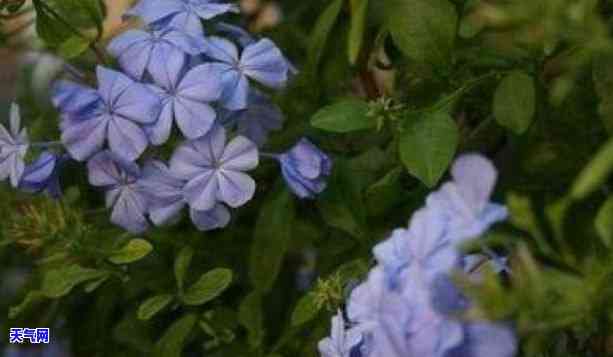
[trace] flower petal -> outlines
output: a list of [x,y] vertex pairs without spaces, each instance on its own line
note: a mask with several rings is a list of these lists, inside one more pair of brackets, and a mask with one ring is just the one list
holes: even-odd
[[217,177],[215,170],[205,169],[197,176],[189,181],[184,188],[184,192],[185,198],[193,209],[207,211],[213,208],[217,201],[216,195],[219,187]]
[[142,233],[148,229],[148,224],[144,214],[146,210],[146,204],[144,198],[136,192],[128,188],[125,188],[121,190],[119,195],[114,204],[111,216],[111,222],[120,226],[130,232],[135,234]]
[[165,89],[173,92],[177,85],[180,79],[186,64],[186,56],[183,52],[168,44],[159,43],[153,47],[151,59],[148,66],[148,70],[152,77],[155,83]]
[[121,180],[121,172],[119,168],[113,160],[112,157],[108,151],[102,151],[87,162],[88,174],[88,180],[91,185],[96,186],[112,186],[118,184]]
[[207,104],[178,97],[174,101],[174,111],[177,124],[184,136],[189,139],[195,139],[204,136],[209,132],[215,122],[216,114],[212,107]]
[[465,154],[458,158],[454,163],[451,170],[452,177],[459,187],[463,197],[471,208],[477,212],[481,211],[489,200],[495,185],[497,178],[497,173],[495,168],[491,162],[481,155],[475,154]]
[[255,181],[250,177],[242,172],[226,170],[221,169],[217,174],[219,185],[219,190],[217,196],[218,199],[233,208],[237,208],[243,205],[253,198],[256,186]]
[[79,114],[85,114],[90,112],[100,103],[101,99],[97,91],[91,88],[80,85],[73,82],[62,80],[54,82],[51,92],[51,100],[55,107],[59,109],[62,113]]
[[177,13],[185,10],[185,6],[183,2],[178,0],[141,0],[138,4],[125,13],[128,15],[141,17],[145,23],[150,24],[176,14]]
[[144,130],[132,122],[118,117],[116,117],[109,122],[108,131],[108,136],[109,146],[112,151],[118,155],[128,160],[132,161],[136,159],[143,153],[146,148],[148,143]]
[[224,38],[213,36],[208,38],[206,55],[213,59],[233,66],[237,64],[239,60],[238,51],[237,47],[230,41]]
[[222,92],[222,80],[219,68],[212,64],[204,64],[195,67],[186,73],[179,86],[177,91],[181,97],[201,102],[209,102],[218,100],[221,96]]
[[224,170],[246,171],[253,169],[258,166],[259,156],[257,146],[250,140],[242,136],[238,136],[231,141],[226,147],[220,161]]
[[161,145],[165,143],[169,138],[171,133],[174,116],[174,101],[171,99],[165,101],[159,116],[156,122],[151,125],[145,126],[145,130],[149,137],[149,139],[153,145]]
[[200,211],[192,209],[190,211],[190,216],[192,221],[197,228],[202,231],[208,231],[221,228],[226,227],[230,221],[231,217],[229,210],[222,204],[216,204],[214,208],[210,210],[206,211]]
[[206,168],[212,168],[213,166],[212,162],[207,160],[196,148],[193,144],[193,142],[188,142],[178,147],[173,154],[170,160],[170,170],[179,177],[186,180],[190,180],[199,174]]
[[222,78],[223,90],[221,98],[221,102],[224,107],[230,110],[241,110],[247,108],[248,101],[247,101],[249,89],[249,83],[247,78],[238,71],[232,70],[222,73]]
[[84,161],[96,152],[100,151],[105,141],[107,133],[108,122],[110,121],[110,117],[106,115],[102,115],[84,120],[75,121],[64,127],[61,137],[62,142],[72,157],[78,161]]
[[156,121],[161,107],[161,102],[159,96],[154,93],[150,88],[142,84],[134,82],[134,83],[126,88],[119,96],[114,98],[114,111],[115,117],[119,116],[141,124],[150,124]]
[[251,78],[271,88],[281,88],[285,86],[288,78],[288,64],[282,53],[272,41],[268,39],[262,39],[257,42],[246,47],[241,55],[240,65],[246,75]]

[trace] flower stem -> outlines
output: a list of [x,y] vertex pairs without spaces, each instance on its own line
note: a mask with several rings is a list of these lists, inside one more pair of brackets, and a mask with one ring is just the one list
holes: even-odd
[[260,156],[266,158],[272,159],[274,160],[278,160],[280,156],[279,154],[269,153],[264,152],[260,152]]

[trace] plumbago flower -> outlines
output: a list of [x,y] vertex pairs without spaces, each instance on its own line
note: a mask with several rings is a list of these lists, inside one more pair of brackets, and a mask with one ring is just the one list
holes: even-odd
[[228,40],[218,37],[210,37],[208,43],[206,55],[216,61],[215,67],[221,74],[224,88],[221,100],[222,105],[229,110],[241,110],[247,108],[250,85],[249,78],[269,88],[278,89],[283,88],[287,81],[290,67],[288,62],[273,42],[268,39],[262,39],[245,47],[240,55],[237,46]]
[[[128,160],[134,160],[140,156],[148,145],[147,135],[144,130],[139,124],[150,124],[156,120],[160,109],[160,99],[149,88],[140,83],[134,81],[122,73],[99,66],[97,70],[97,75],[99,86],[96,93],[91,89],[67,82],[58,82],[55,87],[53,101],[56,106],[64,115],[64,121],[62,125],[62,142],[73,158],[79,161],[86,160],[101,149],[107,140],[112,152]],[[76,97],[76,103],[70,101]]]
[[268,139],[270,131],[279,130],[282,128],[283,116],[279,108],[265,95],[259,91],[253,89],[249,91],[248,101],[248,105],[246,109],[238,111],[222,111],[222,121],[224,125],[232,127],[236,126],[238,133],[248,138],[254,142],[260,147],[264,145]]
[[444,184],[439,191],[430,195],[427,200],[427,205],[438,211],[442,212],[448,221],[448,239],[455,242],[460,242],[480,236],[493,224],[507,218],[508,210],[502,205],[490,202],[489,199],[493,191],[497,177],[497,171],[490,161],[479,155],[471,154],[460,157],[454,164],[451,170],[453,181]]
[[173,155],[170,161],[170,168],[177,176],[188,181],[184,188],[185,197],[191,208],[201,211],[207,211],[213,209],[218,202],[222,202],[233,208],[236,208],[243,205],[252,198],[255,192],[255,181],[243,172],[251,170],[257,167],[259,159],[257,146],[247,138],[240,136],[236,137],[226,145],[226,132],[223,127],[217,126],[204,137],[190,141],[180,146]]
[[[148,208],[149,217],[155,225],[164,225],[175,222],[183,209],[187,204],[183,189],[187,181],[174,174],[163,162],[154,160],[149,162],[144,166],[142,178],[140,181],[140,185],[149,199],[150,204]],[[190,209],[190,216],[195,226],[202,231],[206,231],[225,227],[230,222],[230,212],[223,204],[217,203],[213,208],[207,211],[199,211],[194,209]]]
[[162,108],[156,122],[146,128],[152,143],[158,145],[165,143],[170,136],[173,122],[176,122],[183,135],[189,139],[194,139],[205,135],[211,128],[215,122],[217,115],[209,103],[219,99],[222,91],[220,76],[218,72],[214,69],[212,64],[203,64],[195,67],[185,72],[185,57],[172,58],[170,55],[165,62],[166,69],[159,75],[153,75],[155,82],[158,86],[149,87],[161,97]]
[[25,164],[24,160],[29,146],[28,134],[25,128],[21,129],[21,119],[19,106],[13,102],[10,111],[10,130],[8,130],[2,125],[0,125],[0,180],[5,180],[10,177],[11,186],[17,187],[25,169]]
[[59,180],[59,170],[66,157],[57,155],[48,151],[43,151],[36,161],[25,167],[24,173],[19,183],[19,188],[24,191],[32,193],[47,191],[51,197],[56,199],[60,197],[62,193]]
[[307,138],[302,138],[294,147],[287,152],[277,156],[276,157],[280,163],[283,176],[290,189],[300,198],[312,198],[325,190],[327,177],[331,174],[332,167],[332,163],[331,159],[314,145]]
[[[365,357],[404,357],[408,356],[441,357],[510,357],[516,354],[516,341],[513,331],[505,324],[480,321],[467,321],[457,318],[470,307],[471,303],[452,283],[451,273],[466,267],[458,243],[469,238],[468,233],[484,232],[494,223],[504,218],[502,214],[495,220],[487,215],[464,215],[457,217],[450,217],[450,207],[502,207],[489,202],[489,197],[495,183],[495,170],[488,160],[478,155],[464,155],[457,160],[452,169],[454,180],[429,196],[427,206],[419,210],[413,215],[409,228],[395,230],[390,238],[375,247],[374,252],[378,264],[372,269],[366,280],[352,291],[347,303],[347,322],[340,325],[349,327],[348,331],[334,332],[335,335],[359,330],[362,338],[353,338],[354,344],[345,347],[352,353],[338,354],[338,356]],[[465,172],[473,169],[485,169],[484,182],[480,182],[479,173]],[[450,192],[463,192],[463,197],[445,196]],[[319,349],[323,356],[327,356],[326,351]],[[458,234],[454,229],[462,229]],[[465,179],[472,176],[473,180]]]
[[203,38],[191,36],[179,30],[171,28],[166,29],[145,31],[135,29],[124,32],[112,40],[107,49],[110,54],[117,58],[122,68],[131,76],[137,79],[141,79],[147,70],[154,78],[160,78],[164,77],[168,61],[176,62],[182,59],[187,55],[195,56],[206,51],[206,44]]
[[341,311],[338,311],[336,316],[332,318],[331,336],[319,342],[319,349],[321,352],[323,357],[339,357],[352,356],[353,351],[358,349],[363,337],[361,333],[354,329],[346,329],[344,319]]
[[154,24],[181,29],[191,34],[196,35],[203,36],[204,32],[201,23],[201,19],[208,20],[220,15],[231,12],[239,12],[238,6],[232,4],[228,4],[215,0],[141,0],[138,4],[127,12],[127,15],[136,16],[140,17],[146,24]]
[[133,233],[141,233],[147,230],[148,224],[145,215],[147,211],[147,200],[144,192],[138,181],[141,176],[141,171],[137,164],[126,160],[110,151],[106,150],[100,152],[87,162],[89,181],[91,185],[100,187],[106,190],[106,202],[107,208],[112,208],[111,221],[120,226]]
[[[257,39],[241,28],[224,22],[207,23],[216,33],[229,36],[234,42],[218,37],[204,38],[202,20],[209,20],[222,14],[239,11],[235,5],[213,0],[142,0],[126,14],[140,17],[146,25],[144,29],[131,29],[114,38],[107,47],[109,53],[117,59],[122,72],[99,66],[96,71],[98,89],[61,79],[52,86],[51,100],[60,113],[61,143],[69,155],[47,151],[27,167],[23,161],[28,144],[25,130],[20,132],[15,120],[10,133],[2,128],[0,135],[0,178],[10,176],[14,184],[29,192],[48,191],[53,197],[59,194],[59,166],[68,157],[87,163],[90,184],[105,190],[107,206],[112,209],[111,221],[131,232],[144,232],[151,223],[156,226],[171,224],[178,221],[184,208],[189,208],[189,215],[196,228],[204,231],[225,227],[231,220],[229,208],[241,207],[254,197],[256,182],[244,172],[257,168],[259,161],[259,146],[264,146],[270,131],[281,129],[282,114],[265,93],[249,86],[251,79],[270,89],[282,89],[295,69],[269,39]],[[280,161],[283,175],[291,189],[300,197],[312,197],[324,190],[331,168],[331,159],[304,138],[288,153],[263,155]],[[141,171],[138,161],[149,146],[168,143],[173,131],[174,122],[186,140],[176,148],[168,165],[148,155]]]

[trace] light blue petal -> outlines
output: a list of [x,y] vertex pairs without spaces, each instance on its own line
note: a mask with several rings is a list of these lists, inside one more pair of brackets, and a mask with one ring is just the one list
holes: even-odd
[[143,129],[132,122],[128,120],[116,117],[109,122],[108,131],[109,148],[116,154],[128,160],[136,160],[145,150],[148,144],[147,137]]
[[241,55],[240,64],[241,68],[248,77],[253,79],[260,83],[272,88],[283,88],[288,80],[288,63],[283,55],[273,42],[268,39],[263,39],[246,47]]
[[231,217],[229,210],[222,204],[216,204],[214,208],[208,211],[199,211],[192,209],[190,211],[190,216],[192,221],[197,228],[202,231],[208,231],[226,227],[229,224]]

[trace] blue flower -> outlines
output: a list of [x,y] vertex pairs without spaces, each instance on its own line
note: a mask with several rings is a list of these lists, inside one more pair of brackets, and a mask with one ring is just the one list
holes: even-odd
[[326,338],[319,342],[318,348],[322,357],[353,357],[357,354],[356,350],[359,350],[362,339],[362,333],[356,329],[346,329],[342,312],[338,311],[336,315],[332,319],[331,336]]
[[222,120],[227,125],[236,125],[238,129],[238,133],[248,138],[254,142],[260,147],[264,145],[268,139],[269,132],[275,130],[280,130],[282,126],[283,116],[281,111],[269,98],[259,91],[252,89],[249,94],[247,109],[239,111],[225,111]]
[[184,58],[168,58],[166,62],[166,69],[161,77],[154,76],[156,84],[160,86],[150,88],[161,97],[162,108],[156,122],[146,128],[152,143],[158,145],[165,143],[168,139],[171,132],[173,121],[177,123],[178,127],[186,138],[193,139],[203,136],[211,129],[217,116],[216,112],[208,103],[219,99],[222,91],[220,76],[211,64],[201,64],[184,73]]
[[475,238],[483,234],[494,223],[504,220],[508,215],[506,207],[489,201],[497,179],[497,173],[495,167],[485,157],[475,154],[469,154],[459,157],[454,163],[451,170],[453,181],[444,184],[439,191],[432,193],[427,200],[427,206],[445,213],[449,221],[448,225],[449,239],[455,242],[461,242],[471,238]]
[[138,16],[147,24],[161,24],[165,26],[181,29],[191,34],[201,36],[203,35],[203,31],[201,19],[207,20],[220,15],[230,12],[239,12],[237,5],[222,3],[216,0],[141,0],[138,4],[127,12],[127,15]]
[[287,152],[279,155],[278,159],[280,163],[283,176],[290,189],[300,198],[312,198],[316,195],[324,191],[327,185],[326,180],[331,173],[332,167],[332,163],[331,159],[314,145],[307,138],[302,138],[294,147]]
[[195,56],[206,51],[206,45],[203,39],[191,36],[179,30],[168,28],[169,29],[147,31],[139,30],[129,30],[114,38],[107,48],[110,54],[118,58],[119,63],[124,70],[135,79],[141,79],[146,70],[155,78],[159,78],[165,75],[167,61],[176,62],[188,55]]
[[[389,239],[376,246],[373,250],[379,264],[372,269],[365,282],[353,289],[347,302],[347,315],[352,327],[363,333],[358,356],[363,357],[377,357],[381,356],[476,357],[496,356],[511,357],[515,355],[517,342],[513,330],[506,324],[463,320],[461,316],[469,310],[471,302],[453,283],[451,275],[454,271],[465,269],[472,274],[474,256],[463,257],[457,243],[472,236],[468,234],[486,229],[491,221],[481,219],[480,213],[489,205],[489,198],[495,179],[495,171],[485,158],[473,155],[458,159],[452,171],[455,182],[444,185],[442,190],[431,195],[427,206],[419,210],[413,215],[409,228],[395,230]],[[475,188],[476,183],[469,184],[470,169],[487,169],[472,174],[475,181],[480,173],[485,175],[484,180],[489,186],[480,191]],[[485,250],[495,264],[497,256],[492,252]],[[458,213],[457,217],[451,216],[451,212]]]
[[262,39],[245,47],[240,55],[235,44],[225,39],[217,37],[211,37],[208,42],[208,48],[206,55],[216,61],[216,67],[222,75],[222,81],[224,88],[221,103],[229,110],[240,110],[247,107],[249,88],[249,78],[265,86],[276,89],[282,88],[288,80],[289,64],[279,49],[268,39]]
[[[54,89],[54,102],[63,113],[64,121],[61,126],[63,143],[72,157],[79,161],[84,161],[103,148],[104,142],[108,141],[110,150],[128,160],[133,160],[139,157],[148,145],[146,133],[138,124],[151,124],[157,119],[160,108],[160,100],[157,95],[145,86],[118,72],[98,66],[97,73],[99,85],[96,98],[91,89],[85,89],[80,93],[82,87],[64,82],[58,82]],[[79,106],[68,100],[72,97],[79,99]]]
[[446,238],[447,223],[442,214],[432,209],[422,208],[413,215],[409,229],[395,229],[390,238],[374,247],[373,252],[379,263],[385,268],[386,278],[391,288],[397,288],[400,283],[400,271],[407,269],[411,275],[418,276],[426,281],[430,281],[435,276],[441,272],[448,272],[458,264],[459,255],[455,248],[450,247],[450,241]]
[[[186,183],[186,181],[178,177],[163,163],[159,161],[151,161],[145,164],[142,177],[139,182],[149,201],[149,216],[151,220],[155,225],[160,226],[175,222],[180,215],[180,213],[187,204],[183,194],[183,189]],[[224,227],[230,222],[230,214],[227,208],[222,204],[218,203],[210,211],[199,211],[192,209],[190,211],[190,216],[193,222],[199,230],[206,231]]]
[[22,177],[19,184],[19,188],[27,192],[36,193],[43,191],[47,191],[51,197],[57,199],[62,195],[59,179],[59,169],[61,165],[66,158],[63,156],[59,156],[48,151],[43,151],[36,161],[31,164],[26,166]]
[[121,157],[107,150],[100,152],[90,159],[87,164],[89,181],[91,185],[104,188],[106,191],[106,204],[107,208],[112,208],[111,221],[112,222],[132,233],[141,233],[147,230],[149,225],[145,216],[147,209],[147,198],[138,182],[141,175],[141,170],[135,163],[127,161]]
[[25,166],[24,160],[29,146],[28,134],[25,128],[21,129],[20,124],[21,119],[19,106],[13,102],[10,111],[10,131],[6,129],[3,125],[0,125],[0,181],[9,178],[12,186],[17,187],[24,172]]
[[257,146],[247,138],[240,136],[236,137],[226,145],[226,133],[224,127],[216,126],[205,136],[185,143],[176,150],[170,161],[170,168],[176,176],[188,181],[184,188],[185,197],[191,208],[201,211],[208,211],[214,208],[217,202],[222,202],[233,208],[241,207],[252,198],[255,192],[255,181],[243,172],[256,168],[258,164],[258,153]]

